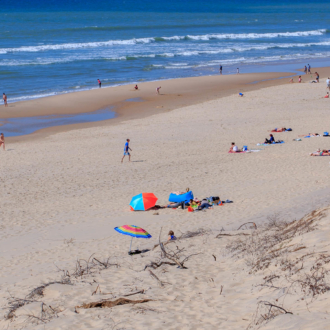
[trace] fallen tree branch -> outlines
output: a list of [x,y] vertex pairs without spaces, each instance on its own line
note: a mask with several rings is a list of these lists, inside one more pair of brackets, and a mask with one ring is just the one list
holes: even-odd
[[176,263],[172,262],[163,261],[161,262],[157,262],[159,263],[153,262],[152,262],[149,264],[145,266],[144,270],[145,270],[149,267],[155,269],[163,265],[176,265]]

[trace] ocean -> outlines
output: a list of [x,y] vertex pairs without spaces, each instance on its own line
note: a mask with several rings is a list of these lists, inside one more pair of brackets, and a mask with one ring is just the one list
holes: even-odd
[[234,74],[238,66],[242,72],[281,70],[287,63],[299,68],[310,63],[312,67],[320,63],[326,66],[330,53],[330,3],[323,1],[313,3],[309,1],[185,1],[115,0],[83,1],[66,0],[48,1],[2,0],[0,10],[0,92],[5,92],[11,102],[88,89],[97,88],[97,79],[101,79],[103,87],[165,79],[219,74],[219,66],[223,65],[223,74]]

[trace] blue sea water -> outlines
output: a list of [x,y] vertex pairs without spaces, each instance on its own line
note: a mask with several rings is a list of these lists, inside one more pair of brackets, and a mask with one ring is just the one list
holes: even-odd
[[122,84],[181,77],[218,74],[219,65],[223,66],[223,74],[233,74],[239,66],[240,72],[265,71],[291,63],[299,67],[308,63],[314,66],[320,62],[327,63],[330,53],[330,3],[325,1],[312,2],[303,0],[255,1],[216,0],[210,1],[187,1],[115,0],[109,1],[75,0],[44,0],[2,0],[0,4],[0,92],[7,93],[9,102],[93,88],[97,88],[97,78],[101,80],[104,87]]

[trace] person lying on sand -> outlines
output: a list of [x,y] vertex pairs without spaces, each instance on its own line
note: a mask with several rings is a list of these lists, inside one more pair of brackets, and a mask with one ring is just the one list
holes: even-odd
[[184,192],[171,192],[171,194],[180,195],[184,194],[190,191],[190,188],[186,188],[186,191]]
[[330,156],[330,151],[328,150],[322,150],[322,152],[319,148],[317,151],[310,154],[310,156]]
[[3,147],[4,152],[5,150],[5,141],[4,134],[2,133],[0,133],[0,149],[2,145]]
[[235,142],[232,142],[231,145],[229,152],[231,153],[240,152],[242,151],[239,149],[238,148],[235,144]]
[[285,132],[286,130],[286,129],[284,126],[283,128],[279,128],[281,129],[276,128],[273,130],[270,131],[272,132]]
[[266,138],[264,143],[267,144],[271,144],[275,142],[274,136],[271,134],[270,133],[270,138],[268,139]]
[[167,208],[177,208],[181,206],[182,209],[185,209],[185,202],[171,202],[166,206],[164,207]]
[[298,135],[298,137],[317,137],[321,136],[317,133],[309,133],[306,135],[307,134],[302,135]]
[[198,210],[202,210],[206,208],[209,209],[207,208],[212,208],[213,206],[213,205],[209,203],[207,199],[203,199],[198,205]]

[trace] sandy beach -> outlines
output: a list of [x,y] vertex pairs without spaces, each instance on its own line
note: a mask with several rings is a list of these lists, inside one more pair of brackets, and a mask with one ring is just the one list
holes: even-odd
[[[271,80],[266,79],[282,77],[284,73],[204,77],[163,81],[160,97],[153,91],[158,83],[145,83],[137,93],[127,86],[75,93],[13,104],[2,112],[4,118],[93,111],[111,105],[116,107],[117,119],[85,126],[61,127],[32,135],[8,139],[5,152],[0,151],[2,192],[0,206],[0,303],[2,308],[1,329],[203,329],[327,329],[329,321],[328,261],[329,219],[329,157],[309,157],[317,148],[330,149],[330,138],[322,137],[295,139],[302,134],[330,131],[329,99],[323,98],[327,91],[324,77],[330,73],[329,68],[316,68],[321,75],[320,84],[312,84],[310,76],[303,77],[303,83],[288,84],[289,78]],[[190,213],[180,209],[163,209],[145,212],[131,212],[128,206],[133,195],[152,191],[158,198],[158,205],[166,205],[170,191],[182,191],[188,186],[196,197],[218,196],[234,202],[203,211]],[[189,231],[198,233],[166,245],[166,249],[179,252],[180,259],[195,254],[185,262],[186,270],[167,264],[144,268],[153,262],[172,261],[161,256],[159,247],[152,249],[158,242],[162,227],[161,240],[166,241],[168,230],[173,230],[178,238]],[[141,226],[152,235],[151,239],[133,239],[133,247],[151,251],[135,256],[127,256],[130,238],[115,232],[113,228],[125,224]],[[85,304],[120,298],[150,301],[107,308],[80,308]],[[278,145],[259,146],[275,127],[291,127],[293,132],[274,133],[275,137],[286,142]],[[126,138],[131,138],[132,162],[120,163]],[[231,143],[261,151],[241,154],[228,154]],[[313,290],[313,276],[323,276],[324,287]],[[144,101],[122,105],[123,101],[131,97],[141,97]],[[294,223],[308,213],[321,208],[319,212]],[[249,225],[238,231],[239,226],[252,221],[257,227]],[[269,308],[264,302],[283,308],[288,314],[276,307]],[[44,285],[42,289],[31,294],[34,289]],[[238,92],[243,92],[245,97],[238,97]],[[266,262],[263,255],[271,256]],[[265,80],[256,84],[248,83]]]

